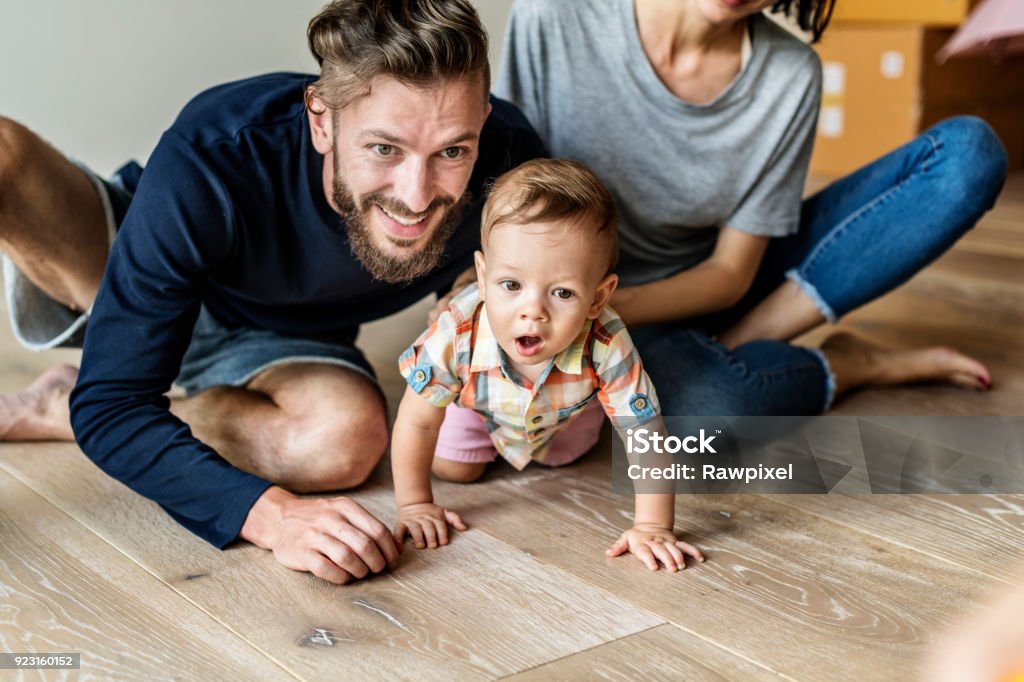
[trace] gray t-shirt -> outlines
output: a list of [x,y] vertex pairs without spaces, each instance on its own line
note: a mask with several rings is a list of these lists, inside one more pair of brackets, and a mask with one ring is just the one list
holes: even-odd
[[609,187],[621,208],[619,273],[625,286],[663,278],[693,266],[710,255],[722,225],[762,236],[783,236],[797,232],[802,194],[820,102],[821,68],[816,52],[760,13],[750,19],[751,54],[741,73],[716,100],[703,106],[681,101],[660,80],[642,48],[635,19],[633,0],[517,0],[513,6],[496,93],[517,103],[540,134],[552,156],[573,158],[589,165]]

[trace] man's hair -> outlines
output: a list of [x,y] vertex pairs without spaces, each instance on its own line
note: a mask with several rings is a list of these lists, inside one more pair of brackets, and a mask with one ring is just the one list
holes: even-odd
[[481,244],[486,247],[489,235],[495,228],[505,224],[524,225],[532,223],[563,223],[567,230],[586,230],[592,239],[594,257],[607,259],[606,275],[613,272],[618,260],[617,228],[618,212],[614,199],[603,183],[584,165],[576,161],[564,159],[533,159],[502,175],[493,183],[483,210],[481,222]]
[[[320,78],[313,84],[315,92],[325,107],[332,110],[342,109],[359,97],[369,94],[372,80],[383,74],[411,86],[427,87],[441,82],[466,78],[480,78],[485,101],[490,87],[487,34],[474,7],[466,0],[336,0],[326,6],[309,23],[307,34],[310,49],[321,68]],[[311,102],[307,92],[307,106]]]
[[771,13],[780,12],[789,18],[794,13],[798,25],[803,31],[810,32],[812,37],[811,43],[818,42],[829,23],[833,12],[836,0],[778,0],[771,6]]

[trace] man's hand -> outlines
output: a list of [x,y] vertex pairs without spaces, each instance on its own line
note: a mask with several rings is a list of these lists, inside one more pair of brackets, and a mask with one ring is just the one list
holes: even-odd
[[263,548],[272,550],[277,561],[289,569],[309,572],[331,583],[342,584],[397,566],[400,551],[387,527],[353,500],[343,497],[307,499],[298,497],[273,485],[254,504],[240,533],[241,537]]
[[454,282],[449,292],[444,296],[439,298],[434,307],[428,312],[427,319],[427,324],[432,325],[448,306],[453,298],[465,288],[476,281],[476,272],[475,267],[470,267],[458,276]]
[[669,572],[685,569],[684,554],[702,562],[705,558],[696,547],[685,542],[679,541],[671,529],[649,524],[640,524],[624,532],[611,548],[606,551],[606,556],[615,557],[630,552],[649,569],[653,571],[657,571],[660,562]]
[[434,548],[448,544],[448,524],[459,531],[466,531],[467,527],[458,514],[429,502],[402,506],[399,510],[399,516],[394,533],[394,540],[401,545],[406,535],[412,538],[417,549],[422,549],[426,547]]

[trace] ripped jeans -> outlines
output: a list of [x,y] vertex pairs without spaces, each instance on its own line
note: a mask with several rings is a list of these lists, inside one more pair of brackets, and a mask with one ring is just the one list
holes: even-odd
[[988,125],[974,117],[957,117],[941,122],[902,147],[833,184],[803,202],[800,229],[795,235],[771,240],[755,280],[742,301],[724,312],[702,318],[633,328],[629,331],[656,387],[664,416],[701,416],[814,415],[829,409],[836,385],[822,352],[779,341],[756,340],[730,350],[715,341],[713,336],[728,328],[787,279],[794,281],[830,322],[897,287],[945,252],[993,206],[1006,177],[1006,152]]

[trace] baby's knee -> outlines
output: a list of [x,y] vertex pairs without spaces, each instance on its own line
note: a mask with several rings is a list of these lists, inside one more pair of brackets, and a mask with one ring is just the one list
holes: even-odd
[[432,466],[432,473],[438,478],[445,481],[459,483],[471,483],[480,479],[487,468],[487,462],[459,462],[435,457]]

